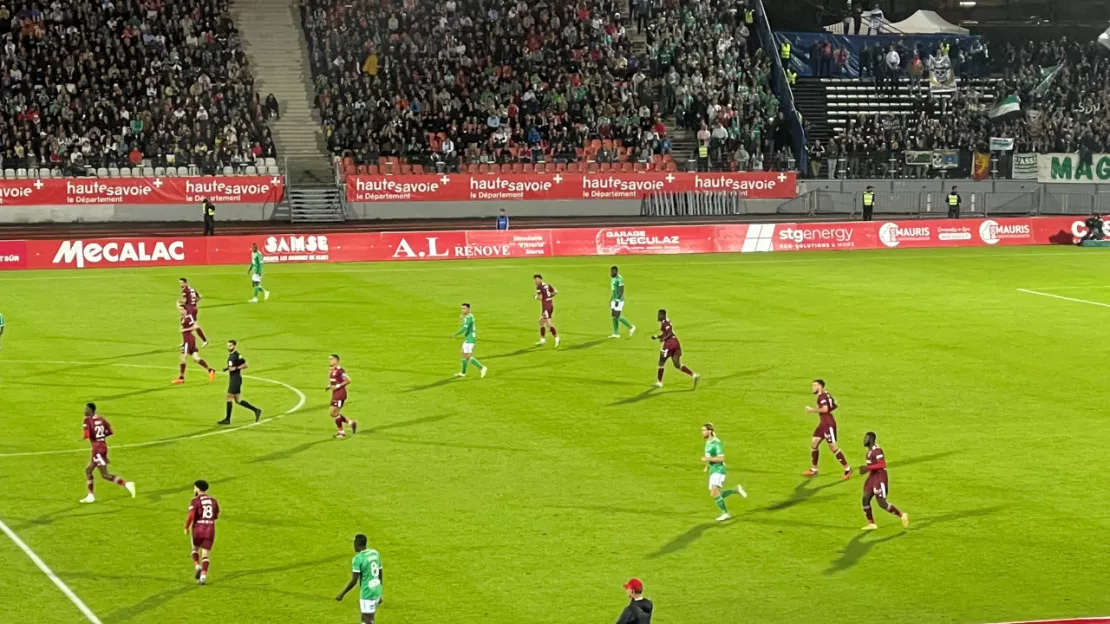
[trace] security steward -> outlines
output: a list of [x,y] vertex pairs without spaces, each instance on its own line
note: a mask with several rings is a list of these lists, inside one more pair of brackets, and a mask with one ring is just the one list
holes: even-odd
[[863,215],[863,221],[873,221],[873,211],[875,204],[875,194],[872,186],[868,186],[862,195]]
[[787,68],[785,73],[787,78],[788,85],[792,86],[796,85],[797,73],[791,69]]
[[706,142],[702,142],[698,145],[697,154],[697,167],[699,172],[707,172],[710,170],[709,151],[709,147]]
[[783,65],[786,66],[790,64],[791,54],[791,45],[789,41],[784,40],[780,45],[780,59]]
[[957,188],[953,185],[951,192],[947,195],[946,200],[948,207],[948,211],[947,215],[949,219],[956,219],[960,218],[961,197],[957,192]]
[[206,198],[202,200],[202,211],[204,223],[204,236],[210,236],[214,235],[215,223],[215,205],[208,199]]

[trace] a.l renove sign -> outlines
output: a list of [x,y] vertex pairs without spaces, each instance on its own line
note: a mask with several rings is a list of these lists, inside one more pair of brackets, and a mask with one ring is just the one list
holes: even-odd
[[1087,232],[1083,221],[1069,217],[829,223],[798,223],[606,227],[496,231],[492,230],[300,234],[212,237],[171,237],[0,241],[0,269],[27,269],[221,265],[245,263],[251,243],[258,243],[268,262],[341,262],[465,260],[469,259],[664,254],[773,252],[792,251],[1070,244]]

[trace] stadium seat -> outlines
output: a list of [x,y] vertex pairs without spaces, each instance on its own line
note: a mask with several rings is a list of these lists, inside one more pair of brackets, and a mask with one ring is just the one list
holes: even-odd
[[252,175],[250,176],[258,175],[258,171],[256,167],[252,165],[246,166],[244,171],[246,175]]
[[16,179],[24,179],[28,178],[28,172],[26,168],[16,168]]
[[153,174],[156,177],[163,177],[166,175],[166,171],[165,167],[155,167]]
[[142,175],[145,177],[153,177],[157,174],[155,168],[147,166],[144,166],[142,170]]
[[120,174],[120,169],[117,167],[108,167],[108,176],[112,178],[117,178],[121,177]]
[[268,175],[280,175],[280,170],[278,166],[274,165],[271,165],[266,167],[265,173]]
[[119,170],[121,177],[125,178],[129,178],[133,177],[133,169],[129,167],[121,167]]

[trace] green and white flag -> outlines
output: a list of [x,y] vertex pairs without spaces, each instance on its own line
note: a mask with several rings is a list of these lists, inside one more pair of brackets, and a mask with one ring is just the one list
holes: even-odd
[[1011,95],[1004,98],[994,107],[990,110],[988,114],[991,119],[997,121],[1007,116],[1020,113],[1021,109],[1021,102],[1019,97],[1015,95]]
[[1037,86],[1032,90],[1032,94],[1038,97],[1044,97],[1048,92],[1053,82],[1062,69],[1063,63],[1050,67],[1041,67],[1041,79]]

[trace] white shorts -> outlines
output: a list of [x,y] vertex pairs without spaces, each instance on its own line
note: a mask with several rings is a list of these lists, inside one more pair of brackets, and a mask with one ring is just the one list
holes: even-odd
[[363,614],[375,614],[379,601],[378,599],[364,600],[366,599],[360,599],[359,603],[361,612]]
[[470,343],[464,342],[462,345],[462,353],[466,355],[470,355],[474,352],[475,343]]
[[253,284],[257,285],[261,284],[262,280],[262,276],[258,274],[252,274],[251,279],[251,280]]
[[624,305],[625,301],[611,301],[611,310],[617,312],[622,312]]
[[715,487],[720,488],[724,487],[725,480],[727,475],[723,473],[711,473],[709,476],[709,480],[708,484],[710,489]]

